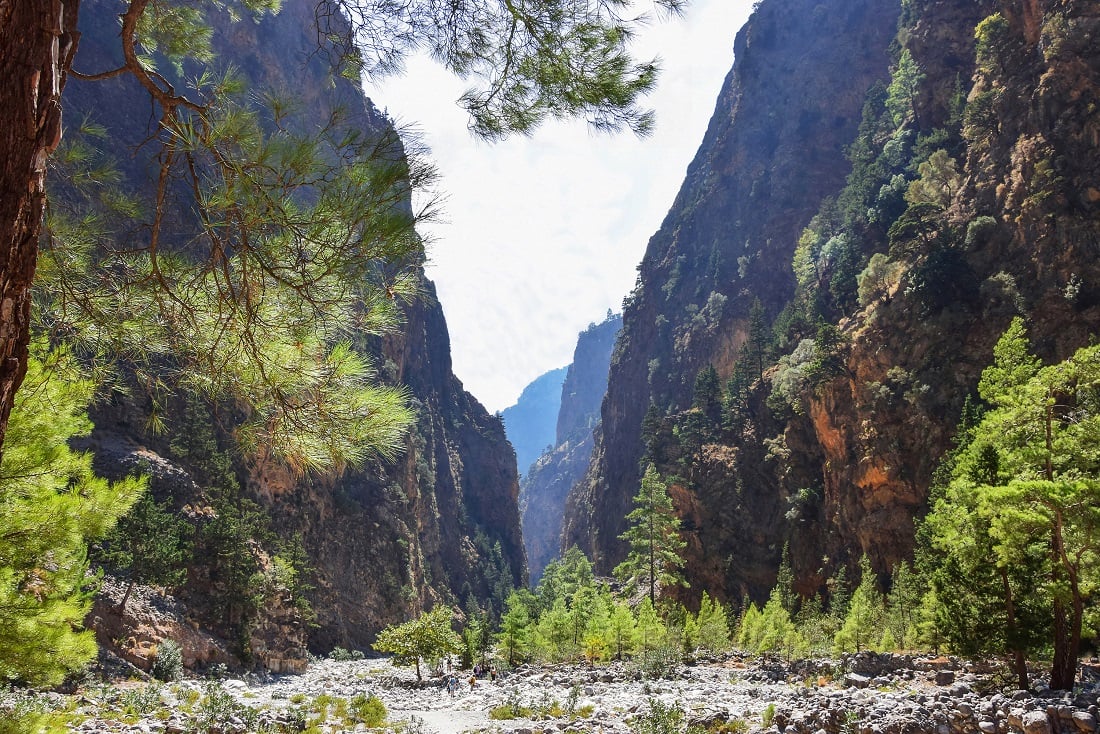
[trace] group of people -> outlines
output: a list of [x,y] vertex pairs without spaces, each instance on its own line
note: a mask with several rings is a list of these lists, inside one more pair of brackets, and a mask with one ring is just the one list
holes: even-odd
[[[480,663],[475,665],[467,681],[472,692],[475,689],[478,679],[488,677],[491,682],[495,682],[498,674],[495,666],[484,666]],[[460,686],[459,678],[455,672],[450,672],[447,677],[446,683],[447,691],[452,698],[456,695]]]

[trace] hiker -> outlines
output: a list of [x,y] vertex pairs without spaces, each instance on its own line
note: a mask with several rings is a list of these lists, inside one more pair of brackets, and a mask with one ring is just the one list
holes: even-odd
[[477,680],[476,675],[471,675],[469,679],[470,689],[472,692],[475,688]]
[[491,666],[489,673],[491,682],[495,683],[497,676],[497,671],[495,666]]

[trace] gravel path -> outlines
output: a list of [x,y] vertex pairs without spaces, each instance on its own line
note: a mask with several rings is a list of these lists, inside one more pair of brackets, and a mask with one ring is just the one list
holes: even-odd
[[[440,710],[404,711],[394,711],[394,717],[400,719],[408,719],[415,716],[423,721],[426,729],[435,734],[461,734],[469,730],[488,726],[489,718],[485,712],[468,711],[451,709],[438,709]],[[426,730],[424,734],[430,734]]]
[[[639,719],[658,706],[680,709],[686,722],[709,728],[725,723],[751,734],[811,734],[854,729],[883,734],[979,734],[1052,734],[1056,732],[1100,734],[1097,722],[1100,684],[1088,683],[1072,693],[1042,691],[1037,692],[997,693],[985,681],[989,666],[942,658],[924,660],[864,653],[835,661],[809,661],[792,666],[733,655],[725,659],[677,669],[672,677],[645,681],[631,668],[620,663],[593,668],[586,666],[525,667],[492,683],[483,681],[451,698],[438,678],[417,682],[412,672],[379,660],[315,662],[304,674],[214,681],[186,680],[169,686],[128,683],[83,689],[76,694],[74,707],[84,720],[68,730],[82,734],[184,734],[209,713],[207,701],[220,701],[220,720],[228,724],[198,729],[238,734],[273,729],[294,730],[293,722],[313,722],[325,734],[367,731],[365,725],[347,717],[356,700],[375,695],[385,704],[392,731],[440,734],[495,732],[502,734],[557,734],[570,731],[633,734]],[[534,719],[490,721],[488,711],[505,703],[527,710]],[[421,726],[404,726],[415,718]]]

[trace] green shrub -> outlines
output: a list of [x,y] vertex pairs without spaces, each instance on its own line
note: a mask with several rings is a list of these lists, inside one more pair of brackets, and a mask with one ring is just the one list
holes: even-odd
[[380,727],[386,723],[387,711],[382,701],[374,695],[368,696],[360,694],[351,699],[350,706],[352,716],[359,722],[369,727]]
[[656,699],[649,699],[649,711],[638,715],[632,723],[632,731],[636,734],[678,734],[682,722],[684,718],[684,710],[676,704],[667,705]]
[[337,661],[350,661],[361,660],[365,657],[362,652],[357,650],[350,651],[341,647],[334,647],[328,656],[330,660]]
[[776,711],[776,707],[774,703],[769,703],[762,713],[762,726],[766,728],[770,727],[773,721]]
[[172,639],[164,639],[158,645],[155,658],[150,672],[156,679],[167,682],[177,680],[182,677],[183,670],[182,647]]

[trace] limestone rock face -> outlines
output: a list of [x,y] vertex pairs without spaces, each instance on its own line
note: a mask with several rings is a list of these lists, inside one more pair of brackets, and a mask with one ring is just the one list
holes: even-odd
[[557,418],[556,438],[552,449],[539,457],[521,483],[520,494],[524,539],[532,582],[537,582],[547,563],[558,554],[566,498],[573,485],[583,476],[591,457],[594,430],[599,418],[600,405],[606,391],[608,370],[612,352],[622,321],[620,315],[610,315],[603,323],[592,325],[579,335],[573,358],[563,384]]
[[[317,620],[311,627],[301,613],[275,598],[261,610],[244,640],[223,638],[234,633],[207,601],[217,590],[199,557],[181,597],[195,625],[240,659],[280,672],[297,668],[307,649],[326,654],[334,645],[365,649],[384,625],[403,621],[433,603],[498,605],[506,589],[526,582],[526,564],[520,532],[516,462],[501,423],[471,396],[452,373],[447,327],[432,284],[425,279],[425,298],[407,307],[402,332],[384,339],[360,339],[386,382],[407,386],[417,418],[401,457],[393,463],[379,462],[337,478],[302,477],[270,463],[236,461],[230,470],[246,499],[256,502],[280,542],[300,538],[310,570],[308,596]],[[314,28],[315,0],[286,0],[279,14],[256,23],[249,17],[219,26],[214,39],[220,64],[234,66],[257,86],[292,91],[304,110],[315,111],[320,125],[337,107],[363,135],[377,135],[390,129],[390,123],[357,86],[335,75]],[[174,454],[172,428],[181,422],[185,400],[172,398],[167,433],[156,435],[145,430],[152,407],[139,391],[115,395],[94,412],[96,430],[87,445],[97,453],[97,468],[113,476],[139,463],[156,469],[151,491],[177,511],[211,517],[210,489],[201,462]],[[149,171],[131,151],[150,134],[149,100],[132,80],[120,76],[101,83],[75,83],[66,90],[66,120],[79,120],[87,113],[110,130],[109,146],[130,186],[148,188]],[[75,67],[89,73],[118,67],[117,17],[106,0],[86,0],[81,19],[82,40]],[[223,449],[232,445],[233,416],[231,407],[216,419],[203,419]],[[189,231],[190,210],[168,208],[165,230],[174,236]],[[202,653],[194,655],[196,664],[223,661]],[[256,559],[270,551],[254,546]]]
[[541,454],[554,443],[556,422],[561,401],[562,383],[566,377],[567,367],[561,367],[541,375],[524,388],[516,403],[500,412],[509,440],[516,452],[517,467],[522,477]]
[[[798,0],[764,0],[737,39],[734,65],[699,153],[665,222],[649,243],[636,291],[628,300],[590,468],[569,497],[564,543],[580,543],[606,573],[624,556],[619,536],[639,480],[641,461],[652,462],[669,478],[688,542],[687,575],[691,583],[734,602],[747,592],[760,600],[773,585],[782,545],[789,542],[798,586],[805,594],[823,589],[826,576],[866,553],[879,574],[912,555],[916,522],[925,511],[934,471],[950,447],[964,405],[1012,316],[1025,316],[1036,353],[1046,362],[1065,359],[1100,328],[1100,271],[1095,251],[1100,237],[1100,48],[1100,4],[1092,0],[913,0],[900,9],[895,3],[803,3]],[[856,230],[855,265],[842,279],[824,253],[796,275],[793,264],[806,225],[844,230],[843,222],[821,223],[851,201],[852,193],[875,168],[858,143],[885,157],[903,150],[896,180],[875,180],[868,197],[877,217]],[[956,172],[921,216],[927,239],[907,239],[903,229],[890,230],[914,202],[902,198],[936,148],[945,152]],[[889,111],[890,67],[903,47],[916,63],[903,135],[893,125],[857,136],[861,106]],[[878,252],[898,268],[880,294],[856,296],[857,275]],[[710,408],[695,379],[709,364],[725,386],[720,407]],[[758,355],[749,341],[754,298],[772,347]],[[1005,21],[986,28],[979,48],[974,29],[995,12]],[[888,209],[891,185],[901,207]],[[847,306],[834,294],[849,289]]]
[[[735,39],[735,63],[722,88],[710,125],[678,196],[659,231],[651,238],[640,269],[639,284],[624,306],[622,334],[613,359],[592,463],[587,475],[569,496],[564,543],[579,545],[594,557],[598,570],[606,574],[626,552],[619,537],[639,483],[643,419],[651,403],[662,411],[688,408],[696,373],[710,363],[726,378],[747,335],[749,311],[755,298],[774,317],[793,295],[791,254],[801,232],[825,197],[835,193],[849,171],[844,151],[855,135],[868,88],[889,77],[889,44],[896,30],[898,3],[875,0],[804,2],[800,0],[765,0]],[[777,530],[760,521],[766,555],[777,557]],[[710,554],[713,562],[722,565],[728,552]],[[766,576],[770,562],[757,572]]]

